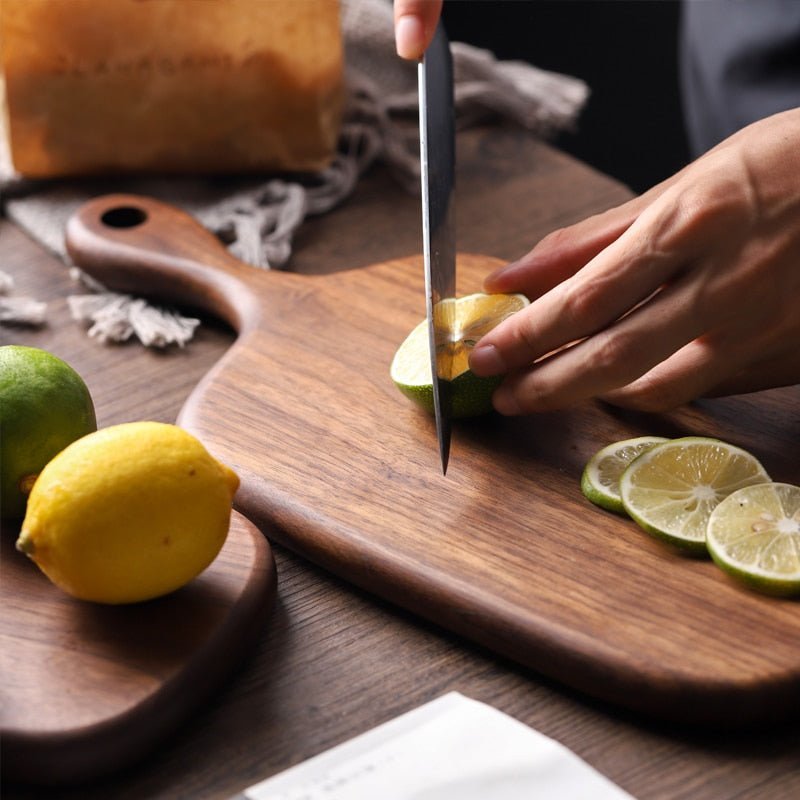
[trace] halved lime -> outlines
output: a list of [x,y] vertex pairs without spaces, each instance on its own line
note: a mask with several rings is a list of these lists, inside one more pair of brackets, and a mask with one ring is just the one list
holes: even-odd
[[[480,338],[504,320],[529,304],[528,298],[520,294],[492,294],[477,293],[441,302],[455,307],[447,309],[447,317],[453,320],[452,328],[436,347],[449,350],[451,368],[448,379],[451,383],[452,417],[468,417],[483,414],[491,410],[491,395],[502,379],[501,377],[480,378],[469,370],[468,360],[470,352]],[[391,379],[402,393],[430,413],[434,411],[428,328],[425,320],[414,328],[395,353],[390,369]]]
[[739,489],[720,502],[710,515],[706,536],[707,546],[713,560],[724,571],[751,586],[767,593],[786,596],[800,595],[800,487],[784,483],[765,483]]
[[647,532],[672,544],[696,553],[706,552],[706,529],[710,514],[723,499],[738,489],[754,484],[769,482],[770,478],[757,459],[743,449],[716,439],[701,437],[684,437],[656,445],[631,462],[620,478],[620,495],[626,512]]
[[581,489],[585,497],[596,505],[619,514],[625,513],[619,490],[619,483],[622,473],[634,459],[657,444],[669,441],[665,437],[643,436],[619,441],[606,446],[593,455],[586,465],[581,478]]

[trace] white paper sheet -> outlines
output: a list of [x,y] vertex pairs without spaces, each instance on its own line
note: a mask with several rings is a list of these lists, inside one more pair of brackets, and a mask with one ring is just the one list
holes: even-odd
[[456,693],[449,693],[248,789],[238,797],[255,800],[633,800],[630,796],[562,745],[492,707]]

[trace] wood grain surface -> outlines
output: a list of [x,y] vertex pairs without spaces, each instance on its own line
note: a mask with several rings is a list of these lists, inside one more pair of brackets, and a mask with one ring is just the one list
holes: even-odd
[[[800,728],[791,722],[750,731],[703,730],[621,711],[513,662],[337,578],[272,541],[278,572],[278,599],[256,648],[223,690],[210,696],[189,720],[138,763],[103,780],[70,789],[47,790],[8,781],[3,757],[3,800],[108,800],[225,800],[246,787],[340,743],[450,690],[487,702],[558,741],[640,800],[780,800],[800,796]],[[48,323],[40,329],[0,327],[0,340],[44,347],[66,359],[83,375],[93,394],[101,426],[143,418],[173,422],[191,391],[233,343],[234,333],[207,316],[188,347],[154,352],[134,343],[102,347],[71,319],[66,298],[78,290],[64,265],[6,220],[0,219],[0,267],[15,278],[15,295],[29,295],[48,302]],[[631,193],[620,184],[511,127],[490,127],[460,133],[456,209],[459,243],[463,249],[509,259],[520,257],[543,234],[627,199]],[[291,268],[302,274],[328,273],[405,256],[419,251],[419,199],[403,191],[384,168],[366,173],[348,202],[324,216],[308,221],[297,234]],[[118,191],[120,182],[111,180],[95,186],[98,192]]]
[[[794,715],[800,707],[800,618],[796,601],[764,598],[734,584],[709,561],[690,559],[651,539],[629,521],[595,510],[578,491],[581,469],[592,453],[609,442],[642,434],[717,436],[753,451],[776,479],[800,484],[797,388],[761,397],[701,403],[672,415],[642,417],[616,412],[594,403],[546,416],[464,422],[455,428],[448,476],[438,470],[430,418],[399,396],[387,375],[395,348],[424,315],[421,259],[413,257],[316,278],[256,270],[233,259],[216,239],[182,211],[150,199],[126,194],[97,197],[77,212],[66,229],[70,257],[106,285],[188,303],[224,318],[240,333],[238,341],[189,398],[179,420],[242,476],[237,506],[277,540],[341,577],[458,633],[601,699],[674,720],[742,725]],[[475,292],[495,262],[483,256],[459,256],[459,294]]]
[[50,583],[31,561],[13,549],[17,530],[4,522],[0,590],[0,718],[4,775],[7,779],[56,784],[94,779],[131,763],[153,748],[172,731],[227,678],[262,631],[275,593],[275,568],[269,544],[259,529],[234,511],[227,541],[211,566],[181,590],[151,602],[120,606],[106,606],[75,600]]

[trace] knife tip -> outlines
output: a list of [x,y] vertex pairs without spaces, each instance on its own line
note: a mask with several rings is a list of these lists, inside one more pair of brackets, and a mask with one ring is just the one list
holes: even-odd
[[449,460],[449,447],[443,447],[440,452],[441,457],[442,475],[446,476]]

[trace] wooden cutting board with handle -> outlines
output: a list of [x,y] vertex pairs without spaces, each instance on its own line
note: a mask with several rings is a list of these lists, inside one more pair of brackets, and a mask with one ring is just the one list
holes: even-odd
[[[421,255],[320,277],[257,270],[239,262],[189,216],[152,199],[112,194],[87,203],[68,224],[68,248],[74,261],[108,286],[205,309],[232,324],[238,340],[191,394],[178,420],[242,476],[237,507],[276,540],[353,583],[453,631],[592,696],[662,718],[711,724],[746,725],[796,714],[800,704],[800,603],[760,596],[732,582],[708,560],[685,557],[648,536],[632,522],[597,509],[584,499],[578,486],[584,463],[597,449],[613,441],[643,434],[716,436],[754,452],[774,479],[800,484],[800,391],[797,386],[749,396],[701,402],[667,415],[634,415],[593,402],[556,413],[509,420],[496,415],[455,424],[448,475],[442,476],[432,420],[401,396],[389,379],[389,364],[398,345],[425,314]],[[476,291],[495,261],[485,256],[459,256],[459,295]]]

